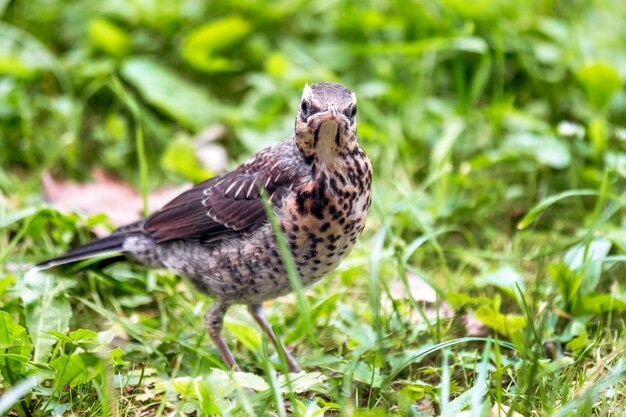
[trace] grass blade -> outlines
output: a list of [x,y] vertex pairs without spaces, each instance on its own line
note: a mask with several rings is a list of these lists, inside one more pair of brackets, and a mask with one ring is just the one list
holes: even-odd
[[540,202],[527,213],[517,225],[518,230],[523,230],[535,221],[547,208],[560,201],[571,197],[594,196],[600,195],[597,190],[583,189],[581,190],[571,190],[547,197]]

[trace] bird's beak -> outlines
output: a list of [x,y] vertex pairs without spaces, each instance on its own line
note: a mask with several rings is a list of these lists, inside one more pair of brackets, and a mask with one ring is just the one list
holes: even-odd
[[326,122],[332,121],[338,124],[341,124],[345,122],[343,117],[334,104],[331,104],[326,111],[316,113],[309,118],[309,122],[313,121],[313,125],[318,126]]
[[328,111],[333,118],[334,118],[338,115],[338,111],[335,105],[334,104],[330,104]]

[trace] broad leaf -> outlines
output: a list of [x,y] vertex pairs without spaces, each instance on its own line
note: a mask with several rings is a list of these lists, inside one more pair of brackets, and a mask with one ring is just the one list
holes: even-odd
[[526,326],[527,322],[526,318],[520,315],[510,314],[506,315],[494,310],[492,307],[482,306],[474,313],[474,316],[486,325],[504,335],[510,335],[521,330]]
[[183,78],[162,64],[148,58],[131,58],[124,62],[121,71],[125,79],[135,87],[146,101],[186,126],[198,131],[216,121],[218,115],[218,106],[215,102],[202,88]]
[[237,69],[237,64],[231,60],[216,55],[217,51],[234,46],[239,42],[250,32],[251,26],[247,21],[238,16],[232,16],[213,21],[195,29],[188,34],[184,40],[182,50],[183,58],[196,69],[208,72],[221,71],[227,71]]
[[603,266],[603,262],[610,252],[612,245],[610,241],[600,238],[591,240],[588,244],[582,243],[571,248],[566,254],[564,260],[565,264],[573,271],[583,273],[583,279],[580,285],[580,290],[584,295],[594,290],[599,282]]
[[56,340],[49,332],[54,331],[64,334],[68,329],[72,313],[65,291],[74,284],[70,281],[58,279],[54,276],[37,271],[31,270],[24,276],[21,291],[21,297],[25,307],[26,323],[34,345],[34,354],[33,361],[45,363]]
[[595,62],[584,66],[579,69],[576,74],[584,88],[588,98],[592,105],[598,110],[605,110],[613,96],[621,89],[623,82],[618,71],[611,64],[604,62]]

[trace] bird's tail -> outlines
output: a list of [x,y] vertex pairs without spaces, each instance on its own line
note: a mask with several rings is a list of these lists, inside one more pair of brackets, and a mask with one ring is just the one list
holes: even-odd
[[125,235],[115,235],[115,234],[88,243],[71,250],[63,255],[38,264],[35,267],[40,270],[54,267],[87,259],[99,256],[113,254],[118,254],[123,251],[123,247],[125,239]]

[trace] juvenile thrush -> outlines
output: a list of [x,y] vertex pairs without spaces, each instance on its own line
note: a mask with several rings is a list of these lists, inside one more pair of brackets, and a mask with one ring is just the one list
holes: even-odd
[[294,134],[282,142],[262,150],[234,170],[207,180],[184,192],[152,215],[115,231],[109,236],[76,248],[61,256],[37,265],[42,269],[112,253],[123,253],[138,262],[153,267],[164,267],[191,280],[195,285],[215,299],[205,316],[207,330],[227,366],[238,370],[235,359],[221,336],[223,318],[230,304],[245,304],[256,321],[276,348],[285,352],[290,372],[301,371],[294,358],[279,342],[262,311],[262,302],[287,293],[292,290],[262,198],[265,189],[274,213],[291,251],[302,285],[310,285],[334,269],[347,254],[364,228],[371,201],[372,174],[370,161],[357,142],[356,95],[350,90],[336,83],[319,83],[305,86],[296,118]]

